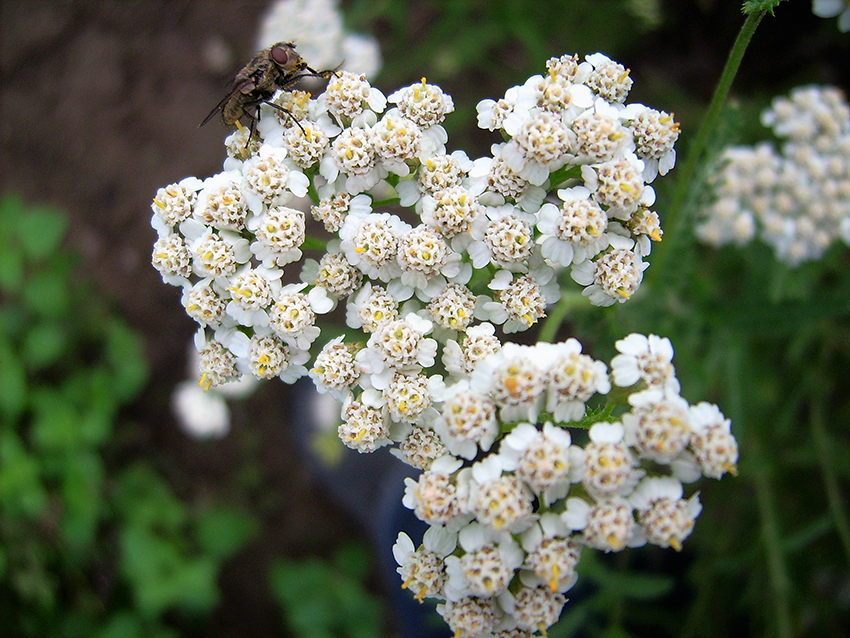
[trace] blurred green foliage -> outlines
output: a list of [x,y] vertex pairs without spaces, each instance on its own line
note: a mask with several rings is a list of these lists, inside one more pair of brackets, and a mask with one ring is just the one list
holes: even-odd
[[175,496],[164,477],[147,461],[121,462],[116,428],[135,427],[123,420],[121,409],[139,396],[149,376],[140,338],[116,315],[76,269],[75,259],[62,247],[68,220],[56,210],[26,207],[18,197],[6,196],[0,203],[0,400],[0,632],[5,637],[61,638],[172,638],[180,634],[162,620],[167,611],[192,619],[210,611],[218,600],[217,576],[223,561],[240,549],[255,531],[255,520],[238,510],[216,507],[194,510]]
[[288,627],[297,638],[379,638],[383,635],[381,602],[365,588],[363,582],[369,574],[371,559],[368,549],[359,544],[349,543],[339,546],[331,560],[312,558],[304,560],[279,560],[272,564],[270,572],[270,581],[272,593],[283,609]]

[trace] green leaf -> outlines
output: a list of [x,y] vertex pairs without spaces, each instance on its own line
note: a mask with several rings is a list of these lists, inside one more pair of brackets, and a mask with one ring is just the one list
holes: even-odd
[[372,559],[371,553],[366,546],[360,543],[350,543],[343,544],[337,551],[334,556],[334,563],[342,572],[355,578],[362,579],[366,578],[371,567]]
[[121,540],[121,570],[132,586],[136,602],[141,613],[146,617],[155,618],[168,609],[178,607],[193,611],[204,611],[212,607],[219,597],[216,583],[217,569],[215,563],[207,557],[194,559],[184,557],[177,543],[177,535],[163,536],[143,525],[134,524],[125,528]]
[[48,497],[40,479],[40,467],[37,459],[28,453],[20,439],[14,432],[4,431],[0,441],[0,503],[2,503],[4,516],[24,515],[33,518],[41,515],[48,503]]
[[0,306],[0,340],[4,341],[8,340],[11,348],[14,343],[16,347],[22,339],[29,327],[31,320],[29,313],[18,303],[10,303]]
[[103,629],[96,634],[94,638],[146,638],[146,633],[143,624],[137,617],[130,612],[119,612],[110,617]]
[[254,518],[235,509],[217,508],[212,508],[201,513],[197,522],[197,531],[198,541],[203,551],[216,559],[225,559],[236,553],[256,534],[258,527],[258,521]]
[[69,346],[69,340],[66,326],[52,320],[43,320],[34,324],[27,333],[22,344],[22,354],[30,370],[41,370],[55,363],[67,350]]
[[64,273],[53,270],[44,270],[30,276],[23,290],[23,301],[26,307],[37,315],[59,319],[67,321],[71,310],[71,296],[67,278]]
[[11,425],[20,418],[27,405],[28,382],[25,367],[10,343],[0,336],[0,389],[0,414],[4,428]]
[[113,391],[121,402],[127,402],[136,396],[144,386],[147,381],[149,372],[147,362],[144,356],[143,342],[139,334],[130,329],[127,325],[120,321],[113,321],[107,329],[106,355],[113,369],[112,386]]
[[157,526],[167,532],[181,531],[188,518],[185,505],[175,497],[165,480],[148,465],[136,464],[123,472],[118,481],[115,501],[121,517],[126,519],[130,525],[141,526]]
[[3,246],[0,250],[0,289],[8,293],[18,293],[22,288],[24,277],[24,265],[23,254],[16,246],[12,245],[7,247],[5,241]]
[[104,364],[89,368],[78,368],[65,378],[61,390],[66,399],[78,407],[80,437],[87,444],[97,446],[104,444],[112,432],[112,423],[118,408],[118,401],[114,393],[112,381],[113,375]]
[[65,234],[68,223],[66,217],[57,211],[47,208],[32,208],[18,217],[17,224],[18,237],[25,252],[28,257],[35,260],[41,260],[58,249]]
[[103,505],[102,490],[104,471],[100,458],[94,453],[87,451],[68,457],[62,487],[62,493],[64,508],[64,518],[62,522],[63,535],[72,552],[81,551],[84,547],[93,549]]
[[34,446],[44,451],[74,453],[81,440],[79,429],[79,415],[74,405],[60,393],[55,390],[41,387],[33,391],[33,417],[31,435]]
[[[318,559],[311,559],[306,561],[281,560],[274,563],[270,572],[270,584],[274,595],[284,610],[287,624],[297,638],[318,638],[342,636],[361,638],[377,638],[381,635],[382,619],[382,606],[366,589],[361,579],[352,577],[328,562]],[[335,563],[344,564],[353,559],[358,563],[367,552],[364,548],[356,549],[346,548],[337,553]]]
[[110,404],[96,403],[88,407],[88,409],[84,408],[79,418],[79,433],[82,441],[88,445],[99,446],[107,442],[113,431],[112,423],[113,411]]
[[591,616],[592,610],[592,600],[585,599],[566,605],[558,622],[554,626],[549,629],[548,638],[566,638],[574,635],[587,626],[588,620]]

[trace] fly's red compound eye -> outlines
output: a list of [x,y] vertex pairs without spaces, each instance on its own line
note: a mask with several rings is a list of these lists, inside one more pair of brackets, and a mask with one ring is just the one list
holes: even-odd
[[290,53],[286,47],[280,46],[275,46],[271,51],[271,57],[277,64],[282,66],[286,65],[290,58]]

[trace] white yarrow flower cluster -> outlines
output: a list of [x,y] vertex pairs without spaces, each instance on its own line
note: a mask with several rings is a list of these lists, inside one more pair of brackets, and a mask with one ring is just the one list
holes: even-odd
[[[650,181],[673,168],[678,127],[668,114],[625,102],[632,82],[626,69],[601,54],[551,58],[546,73],[508,91],[502,100],[479,103],[479,123],[508,137],[486,157],[472,160],[462,151],[446,152],[445,117],[455,109],[451,96],[424,80],[385,96],[362,76],[340,70],[317,97],[298,91],[281,91],[272,99],[293,115],[283,118],[264,105],[255,139],[233,134],[223,172],[204,181],[190,177],[157,192],[151,221],[158,235],[151,260],[166,282],[181,287],[184,309],[199,325],[195,341],[200,361],[200,386],[205,390],[248,376],[293,382],[304,375],[341,404],[338,434],[344,445],[364,453],[384,447],[422,473],[406,480],[404,504],[431,527],[418,547],[403,533],[393,549],[405,586],[417,597],[443,600],[438,610],[458,637],[531,635],[557,622],[584,546],[610,551],[647,542],[679,549],[700,510],[695,496],[684,500],[682,483],[734,472],[738,449],[727,419],[711,404],[690,405],[679,396],[669,340],[634,334],[617,343],[619,353],[609,366],[584,352],[577,339],[526,346],[505,342],[505,336],[535,326],[559,298],[567,267],[592,304],[602,306],[629,299],[640,284],[651,242],[662,239]],[[316,259],[303,259],[303,252],[320,245],[297,201],[309,193],[313,220],[335,236]],[[322,334],[321,317],[339,305],[349,331],[329,339]],[[408,211],[386,210],[380,202],[390,199]],[[613,384],[625,389],[606,402]]]
[[[529,346],[507,343],[472,366],[472,373],[453,383],[444,393],[439,415],[430,425],[443,444],[444,454],[426,464],[418,478],[407,478],[404,504],[430,526],[418,548],[405,533],[400,533],[394,551],[405,586],[420,600],[433,597],[443,602],[437,608],[458,636],[474,636],[484,632],[543,630],[558,619],[567,591],[577,582],[576,567],[585,546],[610,553],[647,543],[680,550],[702,508],[695,492],[686,498],[684,485],[704,476],[715,478],[736,470],[738,449],[728,421],[715,405],[703,402],[692,406],[680,396],[670,341],[655,335],[632,334],[616,343],[618,353],[609,367],[585,354],[577,340]],[[599,421],[587,407],[608,393],[613,384],[625,390],[626,405]],[[579,424],[589,428],[587,442],[577,443]]]
[[[508,141],[494,146],[494,158],[479,165],[474,172],[486,175],[486,189],[480,198],[486,205],[512,205],[531,217],[534,233],[512,230],[513,244],[504,236],[499,243],[482,236],[481,226],[489,230],[505,226],[488,210],[489,224],[479,223],[479,230],[471,233],[478,243],[469,248],[477,267],[487,259],[506,268],[529,257],[517,249],[528,236],[534,235],[534,254],[557,269],[570,267],[573,280],[580,284],[592,304],[603,306],[628,300],[639,288],[652,242],[662,240],[657,213],[651,210],[656,196],[650,182],[674,168],[678,125],[669,114],[638,104],[625,104],[632,82],[627,69],[598,52],[581,62],[576,55],[549,59],[546,76],[533,76],[524,85],[511,88],[500,101],[484,100],[478,104],[479,125],[490,130],[500,129]],[[547,201],[546,194],[557,192],[558,200]]]
[[789,96],[775,98],[770,108],[762,112],[762,123],[771,128],[783,142],[779,150],[766,141],[753,147],[737,146],[727,148],[719,157],[719,169],[711,180],[713,200],[704,211],[696,229],[697,238],[713,247],[728,244],[743,245],[758,237],[772,247],[778,259],[792,266],[819,259],[829,247],[839,239],[850,245],[850,108],[841,90],[831,87],[810,86],[794,89]]

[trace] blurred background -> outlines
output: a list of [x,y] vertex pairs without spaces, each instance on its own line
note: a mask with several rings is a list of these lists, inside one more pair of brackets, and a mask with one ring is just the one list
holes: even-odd
[[[0,189],[0,301],[0,635],[7,637],[364,637],[410,634],[390,599],[399,585],[378,566],[390,559],[391,543],[374,546],[378,531],[363,524],[380,504],[380,485],[349,480],[338,464],[369,477],[396,472],[385,462],[339,448],[319,453],[293,420],[296,392],[281,383],[264,383],[247,399],[232,402],[229,435],[200,441],[181,430],[171,407],[173,389],[188,376],[188,348],[195,326],[151,264],[150,203],[158,188],[192,175],[202,179],[221,170],[227,130],[216,121],[198,128],[239,68],[253,56],[269,1],[6,1],[0,4]],[[821,261],[795,269],[779,264],[765,246],[716,251],[696,246],[687,227],[704,199],[701,172],[687,196],[681,237],[662,271],[647,276],[652,295],[605,311],[591,307],[566,321],[560,336],[576,336],[597,359],[613,355],[613,341],[636,329],[672,337],[685,398],[716,401],[731,419],[742,450],[739,477],[700,486],[704,511],[682,554],[652,548],[611,557],[584,557],[577,586],[552,636],[843,636],[850,632],[850,537],[844,504],[850,483],[850,392],[850,278],[847,246],[835,246]],[[726,0],[568,0],[541,2],[498,0],[352,0],[339,3],[346,31],[376,38],[382,61],[371,81],[388,94],[425,76],[453,96],[457,111],[447,119],[448,147],[478,158],[497,139],[475,125],[475,105],[542,71],[549,56],[602,52],[630,68],[634,84],[629,100],[674,113],[683,130],[678,146],[680,168],[744,18],[737,3]],[[764,19],[748,49],[710,150],[769,138],[757,117],[773,97],[805,83],[831,84],[850,91],[850,35],[838,32],[835,19],[816,18],[807,0],[790,0]],[[304,1],[291,19],[322,21],[335,3]],[[662,224],[678,168],[657,186]],[[362,493],[334,491],[342,477]]]

